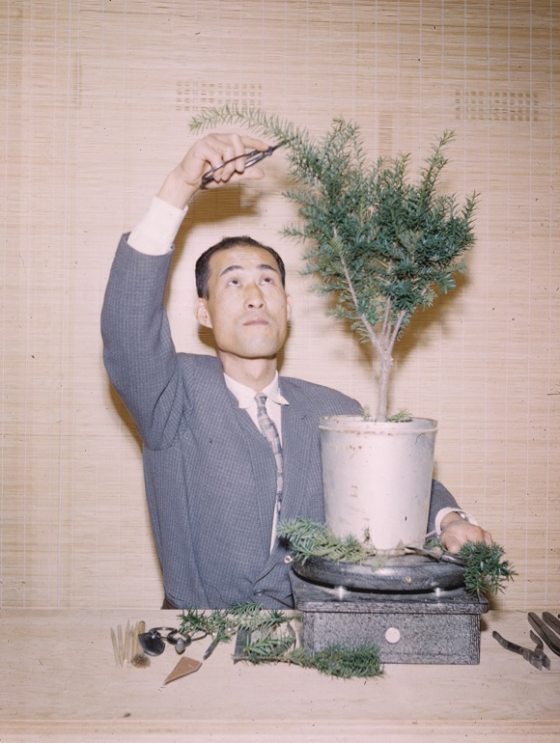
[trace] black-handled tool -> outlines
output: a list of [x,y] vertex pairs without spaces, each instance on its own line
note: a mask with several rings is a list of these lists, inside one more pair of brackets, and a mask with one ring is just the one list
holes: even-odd
[[212,641],[206,650],[203,655],[203,660],[207,660],[212,654],[217,647],[220,642],[220,637],[217,635]]

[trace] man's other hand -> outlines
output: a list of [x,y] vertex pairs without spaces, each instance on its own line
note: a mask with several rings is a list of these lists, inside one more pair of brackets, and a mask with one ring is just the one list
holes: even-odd
[[458,553],[462,546],[468,542],[482,542],[490,545],[494,543],[491,534],[480,526],[472,524],[465,520],[457,512],[451,512],[442,520],[440,539],[445,549],[454,554]]

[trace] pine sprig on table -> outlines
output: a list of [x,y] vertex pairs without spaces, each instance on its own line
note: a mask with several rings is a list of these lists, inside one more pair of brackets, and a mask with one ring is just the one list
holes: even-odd
[[243,656],[237,659],[256,664],[285,662],[305,668],[314,668],[321,673],[341,678],[363,677],[372,677],[382,674],[382,670],[377,647],[372,646],[351,650],[345,650],[335,647],[328,648],[315,654],[309,653],[302,648],[297,647],[297,636],[290,623],[295,617],[276,610],[265,610],[259,605],[254,603],[238,604],[227,610],[213,610],[208,612],[192,609],[185,610],[181,618],[180,631],[187,634],[202,631],[218,638],[220,642],[227,642],[240,630],[248,631],[250,639],[243,651]]
[[246,660],[255,664],[266,662],[282,662],[306,668],[312,668],[324,674],[339,678],[367,678],[382,675],[383,671],[377,646],[366,646],[350,650],[332,646],[313,654],[302,648],[294,648],[294,638],[287,636],[266,638],[250,644],[245,648]]
[[235,623],[237,629],[242,629],[251,632],[272,630],[286,623],[290,620],[279,610],[272,610],[264,611],[260,605],[256,603],[234,605],[230,611],[231,616]]
[[201,611],[193,609],[186,609],[181,617],[180,632],[187,634],[204,633],[218,638],[220,642],[229,640],[232,633],[230,630],[230,624],[228,620],[228,613],[224,610],[215,610],[209,613],[205,613]]
[[253,664],[257,664],[265,662],[280,662],[286,659],[286,655],[293,647],[295,641],[293,635],[285,635],[281,636],[267,636],[249,643],[244,649],[245,659]]
[[193,609],[184,610],[182,615],[179,629],[182,633],[191,634],[202,632],[217,638],[219,642],[228,642],[241,629],[252,633],[258,631],[265,632],[272,631],[290,621],[289,617],[277,610],[265,610],[257,603],[250,602],[234,605],[229,610],[224,609],[205,611]]
[[346,650],[333,646],[327,648],[312,655],[301,648],[295,650],[286,658],[287,662],[299,665],[306,668],[313,668],[322,673],[339,678],[352,678],[359,677],[364,678],[382,675],[383,671],[379,656],[379,650],[373,646],[366,646],[350,650]]

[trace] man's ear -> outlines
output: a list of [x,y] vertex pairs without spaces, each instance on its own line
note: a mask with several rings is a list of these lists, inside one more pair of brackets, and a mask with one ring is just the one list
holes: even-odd
[[195,310],[194,314],[199,324],[205,327],[212,328],[212,323],[209,311],[208,310],[207,303],[206,299],[202,298],[198,298],[195,306]]
[[287,317],[288,321],[290,321],[292,316],[292,310],[291,299],[290,295],[286,295],[286,305]]

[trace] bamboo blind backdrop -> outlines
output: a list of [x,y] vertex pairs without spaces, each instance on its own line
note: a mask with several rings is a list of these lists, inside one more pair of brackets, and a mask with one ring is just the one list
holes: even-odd
[[[164,176],[193,140],[187,126],[192,113],[230,101],[257,105],[322,134],[337,114],[360,123],[371,157],[411,151],[413,174],[443,129],[456,130],[444,184],[449,191],[482,193],[477,218],[478,243],[468,256],[469,274],[458,290],[415,319],[398,350],[393,406],[438,419],[437,474],[504,546],[520,575],[497,604],[511,608],[560,608],[560,376],[560,267],[558,241],[559,4],[551,0],[400,0],[216,0],[6,1],[1,6],[2,112],[2,283],[0,597],[2,606],[159,606],[163,592],[144,501],[140,450],[125,412],[112,394],[102,365],[98,313],[117,238],[139,219]],[[280,194],[285,185],[281,154],[267,163],[267,179],[256,186],[205,194],[196,201],[180,236],[168,305],[177,345],[181,350],[208,351],[192,317],[194,260],[203,249],[224,235],[244,232],[277,246],[286,258],[295,312],[282,371],[334,386],[371,405],[374,395],[367,354],[345,330],[325,314],[323,300],[300,275],[300,247],[277,233],[294,215]]]

